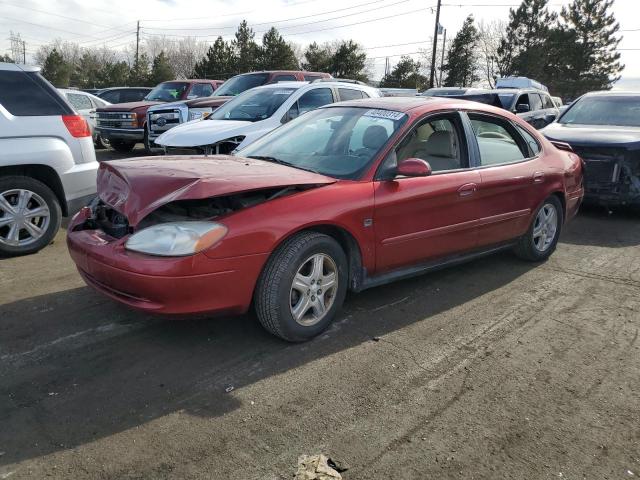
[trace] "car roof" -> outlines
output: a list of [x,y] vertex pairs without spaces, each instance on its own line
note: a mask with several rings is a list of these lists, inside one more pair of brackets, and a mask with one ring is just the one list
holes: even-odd
[[594,91],[586,93],[584,96],[636,96],[640,95],[640,91],[616,90],[609,90],[605,91]]
[[137,87],[133,86],[135,87],[107,87],[99,90],[99,92],[103,92],[117,90],[140,89],[145,89],[152,90],[152,87],[145,87],[141,86]]
[[253,89],[266,89],[289,88],[300,89],[304,88],[308,90],[314,89],[331,87],[342,88],[346,88],[367,91],[375,90],[375,88],[367,85],[363,85],[347,82],[333,81],[321,82],[321,83],[301,81],[287,81],[283,82],[280,82],[268,84],[256,87]]
[[34,72],[38,72],[41,70],[39,66],[26,65],[22,64],[10,63],[4,62],[0,62],[0,71],[15,71]]

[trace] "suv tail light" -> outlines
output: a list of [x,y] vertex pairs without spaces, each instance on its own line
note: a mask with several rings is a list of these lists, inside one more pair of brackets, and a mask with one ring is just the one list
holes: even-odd
[[66,127],[71,135],[76,138],[88,137],[91,136],[91,132],[89,126],[87,122],[82,116],[76,115],[63,115],[62,119]]

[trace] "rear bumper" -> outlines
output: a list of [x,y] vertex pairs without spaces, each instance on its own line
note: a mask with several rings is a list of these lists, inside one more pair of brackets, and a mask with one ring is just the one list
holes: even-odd
[[144,129],[130,129],[114,128],[96,127],[96,131],[100,134],[101,137],[108,140],[120,140],[142,142],[144,139]]
[[155,257],[133,253],[124,249],[123,240],[116,240],[98,230],[73,231],[74,227],[82,223],[83,210],[71,223],[67,237],[69,252],[85,282],[99,292],[119,302],[143,311],[165,314],[192,314],[205,312],[219,314],[242,314],[250,308],[256,281],[269,254],[250,255],[221,259],[212,259],[203,254],[173,258]]

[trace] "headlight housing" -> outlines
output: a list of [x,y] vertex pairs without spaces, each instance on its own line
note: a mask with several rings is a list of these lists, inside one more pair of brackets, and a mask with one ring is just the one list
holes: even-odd
[[172,257],[193,255],[214,245],[222,239],[227,233],[227,227],[219,223],[204,221],[185,221],[159,224],[144,229],[134,234],[127,241],[124,247],[128,250],[151,255]]

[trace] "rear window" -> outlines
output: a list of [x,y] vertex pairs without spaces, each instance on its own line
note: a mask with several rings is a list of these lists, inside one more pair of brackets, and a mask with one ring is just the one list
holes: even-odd
[[0,76],[0,104],[11,114],[15,116],[49,116],[69,114],[73,112],[55,89],[37,73],[30,73],[10,71],[1,71]]

